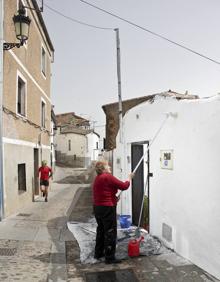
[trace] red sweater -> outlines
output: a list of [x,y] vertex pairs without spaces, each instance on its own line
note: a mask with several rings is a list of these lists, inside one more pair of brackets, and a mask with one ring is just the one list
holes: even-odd
[[39,173],[41,181],[42,180],[49,180],[49,177],[52,172],[51,168],[47,166],[41,166],[39,169]]
[[119,180],[111,174],[109,173],[103,173],[101,174],[96,176],[96,177],[93,184],[93,201],[94,205],[99,206],[116,206],[117,204],[117,199],[116,195],[118,191],[118,189],[123,190],[127,190],[130,185],[130,181],[127,181],[123,182]]

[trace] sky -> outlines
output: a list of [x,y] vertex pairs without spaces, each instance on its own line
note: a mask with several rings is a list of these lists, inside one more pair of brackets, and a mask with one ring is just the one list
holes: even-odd
[[[77,0],[44,0],[45,5],[43,15],[46,25],[55,49],[55,58],[52,68],[52,102],[55,106],[55,113],[73,112],[93,121],[97,132],[102,129],[105,123],[105,115],[102,109],[102,105],[118,101],[117,60],[116,53],[116,36],[114,28],[119,28],[120,39],[122,100],[163,92],[170,89],[180,93],[186,92],[204,97],[213,96],[220,92],[220,65],[192,53],[152,34],[127,23]],[[106,0],[88,0],[88,2],[119,16],[149,30],[187,47],[212,59],[220,62],[220,0]],[[98,29],[79,24],[59,15],[47,7],[51,7],[66,16],[88,24],[111,29]]]

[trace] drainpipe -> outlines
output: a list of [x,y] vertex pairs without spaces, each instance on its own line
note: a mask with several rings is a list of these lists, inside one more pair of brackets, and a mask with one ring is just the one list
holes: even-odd
[[2,116],[3,112],[2,114],[3,89],[3,29],[4,5],[4,0],[0,0],[0,222],[3,218],[4,212],[4,207],[3,188],[3,145],[2,124],[3,120]]

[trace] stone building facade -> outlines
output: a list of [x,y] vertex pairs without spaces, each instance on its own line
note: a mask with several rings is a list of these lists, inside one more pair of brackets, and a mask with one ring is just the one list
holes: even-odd
[[[35,195],[39,194],[38,169],[42,159],[46,159],[50,164],[50,154],[51,146],[50,142],[51,124],[51,64],[53,61],[54,49],[36,0],[27,1],[23,0],[23,5],[27,7],[26,13],[31,20],[29,38],[26,44],[19,48],[14,48],[3,53],[3,112],[2,116],[3,122],[3,141],[4,203],[4,215],[7,216],[13,213],[33,200]],[[19,5],[19,1],[4,1],[4,42],[16,42],[14,28],[13,17],[17,12]]]

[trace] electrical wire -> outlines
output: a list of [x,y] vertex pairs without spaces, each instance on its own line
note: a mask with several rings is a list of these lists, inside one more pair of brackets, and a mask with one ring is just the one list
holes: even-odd
[[157,137],[164,126],[166,122],[170,116],[171,115],[167,115],[165,119],[163,121],[161,125],[155,134],[153,138],[150,142],[148,146],[146,151],[145,152],[142,156],[138,163],[132,172],[135,173],[137,170],[139,166],[143,160],[145,156],[154,142]]
[[133,22],[106,10],[88,2],[84,0],[79,0],[79,1],[92,7],[107,14],[131,25],[142,30],[151,34],[164,40],[188,51],[197,55],[214,63],[220,65],[220,62],[213,59],[194,50],[181,44],[169,39],[164,36],[157,33],[139,25]]
[[50,137],[50,131],[46,129],[41,127],[41,126],[36,124],[30,120],[29,121],[26,117],[22,117],[18,115],[4,106],[3,107],[3,112],[7,114],[12,116],[15,120],[20,119],[22,122],[27,123],[32,126],[39,129],[44,132],[46,132]]
[[94,28],[104,30],[114,30],[113,28],[109,28],[97,26],[83,22],[75,19],[71,17],[67,16],[55,9],[51,7],[46,4],[43,5],[48,8],[48,9],[61,16],[69,20],[77,23],[83,25]]

